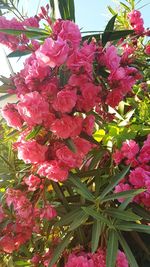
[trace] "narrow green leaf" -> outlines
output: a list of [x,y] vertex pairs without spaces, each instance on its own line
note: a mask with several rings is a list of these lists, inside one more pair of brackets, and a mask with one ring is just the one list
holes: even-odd
[[101,233],[102,228],[102,224],[99,220],[95,220],[92,228],[92,233],[91,248],[93,254],[97,249],[99,245],[99,241]]
[[120,5],[125,8],[126,11],[129,12],[131,11],[129,7],[122,2],[120,2]]
[[40,40],[40,37],[47,37],[51,34],[50,33],[42,29],[34,28],[36,29],[32,30],[29,28],[28,30],[24,30],[8,29],[1,29],[0,27],[0,32],[11,35],[20,36],[18,35],[24,34],[29,38],[37,38],[37,39],[39,38]]
[[118,249],[118,238],[116,234],[116,231],[112,229],[109,230],[108,241],[107,247],[106,262],[106,267],[115,267],[116,265],[116,260]]
[[57,262],[65,248],[67,247],[70,242],[71,236],[72,238],[72,233],[70,233],[66,235],[62,242],[58,245],[53,254],[53,256],[48,266],[49,267],[51,267]]
[[72,139],[69,138],[65,140],[65,143],[70,150],[74,153],[78,152],[77,151],[76,145],[74,143]]
[[115,177],[110,178],[110,183],[104,190],[99,197],[100,200],[103,200],[104,197],[118,184],[125,176],[128,172],[130,168],[130,166],[125,167],[122,171],[122,172],[119,173],[114,176]]
[[95,207],[82,207],[83,210],[88,214],[97,220],[98,220],[109,226],[112,226],[111,222],[103,215],[99,213],[101,212],[97,212],[94,208]]
[[115,15],[117,12],[110,7],[112,6],[107,6],[108,9],[112,15]]
[[28,50],[24,51],[17,50],[12,52],[8,55],[6,56],[10,58],[15,57],[20,57],[25,56],[32,53],[33,52]]
[[130,265],[130,267],[139,267],[133,254],[131,250],[126,241],[121,233],[118,233],[118,238],[121,245],[127,257],[128,261]]
[[96,152],[98,153],[95,153],[93,158],[90,163],[89,167],[89,171],[90,170],[94,169],[102,157],[104,153],[104,151],[100,151],[102,150],[98,151]]
[[148,220],[149,222],[150,218],[150,211],[146,210],[142,207],[135,203],[131,203],[131,206],[133,211],[140,216],[142,216],[144,220]]
[[71,224],[70,225],[69,231],[72,231],[79,227],[80,225],[84,224],[87,220],[89,216],[90,215],[86,215],[88,214],[86,213],[82,210],[79,215],[79,212],[78,214]]
[[80,213],[82,210],[78,208],[79,209],[76,209],[68,213],[61,218],[60,221],[56,222],[55,224],[56,228],[58,225],[59,227],[70,224]]
[[108,41],[120,40],[118,39],[123,38],[135,32],[132,30],[119,30],[117,31],[110,31],[106,32],[103,34],[102,35],[102,43],[104,47],[105,45]]
[[9,96],[10,98],[10,94],[6,94],[0,97],[0,101],[2,101],[8,98]]
[[118,219],[126,221],[135,221],[140,220],[143,218],[141,217],[140,217],[132,212],[133,211],[120,211],[117,207],[117,209],[111,207],[110,209],[106,209],[105,212],[111,216]]
[[28,140],[36,137],[37,133],[38,134],[42,127],[41,125],[37,125],[39,126],[35,126],[31,132],[26,136],[26,140]]
[[122,192],[112,194],[107,196],[103,198],[103,202],[107,202],[108,201],[117,199],[122,198],[126,198],[133,197],[145,191],[145,189],[138,189],[136,190],[132,189],[134,190],[129,190]]
[[107,25],[106,26],[104,33],[109,31],[113,31],[114,29],[114,24],[117,17],[117,14],[115,14],[109,21]]
[[65,20],[67,19],[75,21],[75,11],[74,0],[58,0],[58,5],[59,9],[62,19],[66,19]]
[[119,230],[126,231],[132,231],[143,232],[149,234],[150,234],[150,227],[149,225],[145,225],[137,223],[127,223],[126,221],[126,224],[120,223],[116,224],[116,226]]
[[94,197],[90,191],[88,189],[85,184],[84,185],[78,177],[75,177],[75,175],[71,175],[70,173],[69,178],[69,179],[78,189],[77,191],[86,199],[92,201],[94,201]]

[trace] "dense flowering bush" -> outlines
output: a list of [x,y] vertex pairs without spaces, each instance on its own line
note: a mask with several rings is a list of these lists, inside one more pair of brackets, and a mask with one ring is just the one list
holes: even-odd
[[[73,21],[74,15],[65,17],[59,1],[62,19],[57,19],[49,16],[49,6],[42,7],[40,15],[19,21],[17,19],[7,20],[4,16],[0,17],[0,42],[13,50],[10,56],[29,54],[24,63],[24,68],[18,73],[3,83],[9,94],[16,94],[18,99],[17,103],[4,105],[1,113],[8,126],[15,129],[11,130],[4,125],[1,131],[3,139],[13,143],[10,150],[13,155],[13,161],[6,160],[2,155],[1,158],[9,168],[9,173],[12,177],[5,188],[0,209],[0,249],[3,260],[12,261],[18,266],[41,266],[54,267],[58,266],[73,267],[138,267],[136,261],[128,244],[129,240],[124,233],[132,231],[150,233],[149,223],[150,193],[150,135],[146,136],[145,131],[132,137],[132,132],[138,118],[142,121],[142,115],[132,118],[135,111],[140,113],[139,105],[143,103],[148,107],[148,98],[146,66],[149,53],[149,44],[140,46],[144,37],[150,33],[144,27],[144,23],[139,11],[133,10],[126,12],[124,18],[129,28],[115,31],[114,22],[118,26],[120,22],[116,14],[108,23],[106,29],[102,35],[82,36],[79,28]],[[44,19],[45,29],[39,28],[39,22]],[[142,122],[147,131],[147,122]],[[140,57],[143,63],[137,64]],[[1,171],[2,178],[6,171]],[[136,239],[141,240],[137,233]],[[140,132],[141,128],[135,128]]]

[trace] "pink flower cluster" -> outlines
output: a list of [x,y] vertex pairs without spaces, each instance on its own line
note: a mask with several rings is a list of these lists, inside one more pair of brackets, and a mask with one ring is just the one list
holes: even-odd
[[131,26],[132,26],[136,33],[140,35],[144,33],[144,22],[141,16],[141,12],[137,10],[132,10],[134,11],[131,11],[128,15],[130,22]]
[[[35,207],[27,197],[26,194],[19,190],[9,189],[8,188],[6,192],[6,197],[7,211],[11,207],[10,213],[6,215],[1,206],[0,209],[0,221],[3,222],[6,218],[9,220],[2,230],[0,234],[0,250],[7,253],[11,253],[16,250],[18,250],[20,246],[28,241],[31,237],[32,233],[40,233],[41,231],[38,224],[36,224],[36,221],[45,219],[49,221],[50,220],[57,216],[57,213],[54,207],[53,207],[46,202],[43,207]],[[37,178],[39,184],[40,182],[38,177],[34,177],[30,175],[28,178],[25,178],[25,183],[30,186],[33,192],[37,184]],[[33,182],[34,178],[34,184]],[[36,185],[35,183],[36,179]],[[11,214],[12,212],[12,218]],[[12,211],[13,208],[13,213]]]
[[[113,155],[114,160],[117,165],[122,161],[124,161],[126,165],[131,164],[132,168],[128,177],[125,178],[120,184],[116,186],[115,191],[115,193],[124,191],[132,189],[138,189],[142,188],[146,190],[146,191],[140,194],[132,200],[136,202],[142,204],[146,207],[149,208],[150,204],[150,170],[149,166],[150,158],[150,135],[148,135],[147,139],[144,143],[141,149],[140,149],[138,144],[133,140],[129,140],[123,143],[123,144],[120,150],[116,150],[116,151]],[[121,203],[124,199],[118,199]]]
[[[87,253],[89,254],[84,253],[80,253],[79,255],[73,253],[69,255],[68,260],[65,266],[66,267],[106,267],[106,254],[104,250],[100,249],[97,249],[99,250],[95,253],[93,254]],[[128,262],[124,253],[120,251],[118,251],[116,266],[117,267],[129,267]]]

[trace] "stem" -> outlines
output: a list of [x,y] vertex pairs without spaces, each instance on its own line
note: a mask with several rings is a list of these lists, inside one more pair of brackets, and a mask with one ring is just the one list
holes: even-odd
[[[17,9],[12,0],[9,0],[12,6],[16,11],[19,15],[20,17],[20,18],[16,15],[20,20],[24,20],[24,17],[23,16],[18,9]],[[12,10],[12,12],[13,12],[13,11]]]

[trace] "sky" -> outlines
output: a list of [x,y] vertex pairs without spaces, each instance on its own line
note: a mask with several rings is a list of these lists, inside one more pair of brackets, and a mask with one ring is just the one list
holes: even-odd
[[[109,4],[112,8],[117,7],[117,0],[74,0],[75,2],[76,18],[76,22],[82,30],[82,31],[93,30],[103,30],[104,28],[111,16],[107,8]],[[26,10],[28,14],[28,16],[32,16],[37,12],[39,4],[40,2],[40,6],[44,6],[48,1],[49,0],[20,0],[21,5],[20,7],[21,9],[23,5],[24,10]],[[6,60],[3,49],[5,48],[0,47],[0,75],[9,76],[10,72],[10,69]],[[150,26],[150,21],[149,17],[150,11],[150,5],[149,5],[142,8],[141,11],[144,18],[145,23],[145,27],[146,27]],[[18,71],[22,66],[22,62],[21,61],[17,62],[17,59],[11,59],[11,63],[14,70],[14,71]],[[139,4],[138,4],[136,8],[140,8],[141,6],[146,5],[150,2],[150,0],[141,0]],[[5,49],[6,53],[9,53],[8,49]],[[126,3],[126,0],[122,0],[122,2]],[[140,1],[136,0],[136,3]]]

